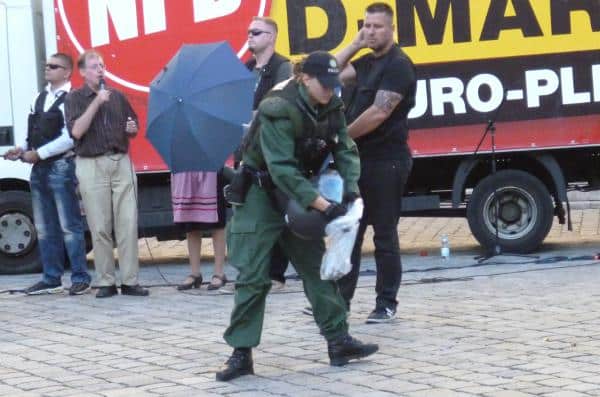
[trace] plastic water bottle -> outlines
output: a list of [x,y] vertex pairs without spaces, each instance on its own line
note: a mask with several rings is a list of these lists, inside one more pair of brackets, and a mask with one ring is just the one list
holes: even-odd
[[336,170],[329,169],[324,172],[319,176],[318,185],[318,190],[321,196],[322,196],[327,200],[331,202],[340,203],[342,202],[344,187],[344,181]]
[[449,259],[450,255],[450,252],[449,241],[448,237],[445,233],[441,238],[441,257],[445,260]]

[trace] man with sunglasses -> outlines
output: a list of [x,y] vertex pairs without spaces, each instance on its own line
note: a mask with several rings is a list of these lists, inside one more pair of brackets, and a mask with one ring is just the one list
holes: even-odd
[[266,17],[254,17],[248,28],[248,47],[253,56],[246,64],[249,70],[256,74],[257,80],[254,93],[253,111],[257,109],[260,102],[265,95],[274,85],[291,77],[292,73],[292,67],[288,59],[275,52],[275,45],[277,37],[278,28],[276,23],[273,19]]
[[69,290],[70,295],[80,295],[90,290],[90,277],[87,270],[83,222],[76,191],[75,167],[72,150],[74,143],[66,128],[63,103],[67,94],[71,89],[70,79],[73,66],[72,57],[58,52],[50,57],[45,66],[45,79],[48,84],[43,92],[37,96],[32,106],[28,121],[28,131],[27,140],[22,147],[18,146],[6,153],[5,158],[24,161],[33,165],[31,172],[30,181],[34,218],[43,270],[43,279],[25,290],[28,295],[37,295],[63,292],[62,281],[66,256],[70,263],[72,272],[71,277],[72,284]]
[[[272,87],[281,82],[289,79],[292,75],[292,68],[291,64],[287,58],[275,52],[275,45],[278,31],[278,27],[276,23],[273,19],[266,17],[254,17],[248,28],[248,47],[254,56],[245,65],[256,75],[257,81],[254,92],[253,109],[255,111],[265,95]],[[270,272],[270,276],[273,290],[278,291],[284,288],[285,284],[285,272],[288,266],[289,260],[284,254],[277,243],[272,252]]]

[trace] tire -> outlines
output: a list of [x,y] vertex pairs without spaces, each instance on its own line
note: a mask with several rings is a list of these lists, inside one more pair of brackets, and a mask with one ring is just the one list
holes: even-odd
[[554,212],[552,198],[546,186],[535,176],[520,170],[502,170],[481,180],[473,191],[467,206],[467,218],[471,231],[480,244],[492,253],[496,245],[495,208],[496,201],[494,195],[495,189],[500,202],[499,243],[502,252],[523,253],[530,253],[538,248],[549,232],[552,225]]
[[6,191],[0,193],[0,273],[5,274],[14,274],[38,272],[42,270],[41,262],[39,257],[37,236],[33,220],[33,214],[30,193],[25,191]]

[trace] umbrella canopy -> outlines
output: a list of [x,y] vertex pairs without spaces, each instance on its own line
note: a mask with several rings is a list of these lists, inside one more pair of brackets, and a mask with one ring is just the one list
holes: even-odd
[[216,171],[222,167],[226,159],[240,144],[243,133],[242,123],[246,123],[251,119],[253,91],[255,84],[255,77],[239,60],[227,42],[208,44],[184,45],[155,78],[150,86],[147,127],[146,136],[161,156],[172,172],[193,171]]

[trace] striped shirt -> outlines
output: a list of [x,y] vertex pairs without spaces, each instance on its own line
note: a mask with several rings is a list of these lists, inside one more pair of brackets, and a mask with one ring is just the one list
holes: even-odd
[[[137,116],[125,96],[119,91],[110,87],[111,94],[109,101],[101,105],[86,133],[79,140],[75,139],[75,153],[82,157],[95,157],[106,154],[115,153],[127,153],[129,146],[129,137],[126,131],[127,118],[131,117],[137,124]],[[75,122],[86,110],[97,95],[88,85],[84,83],[84,86],[69,93],[65,100],[65,115],[67,128],[71,134]]]

